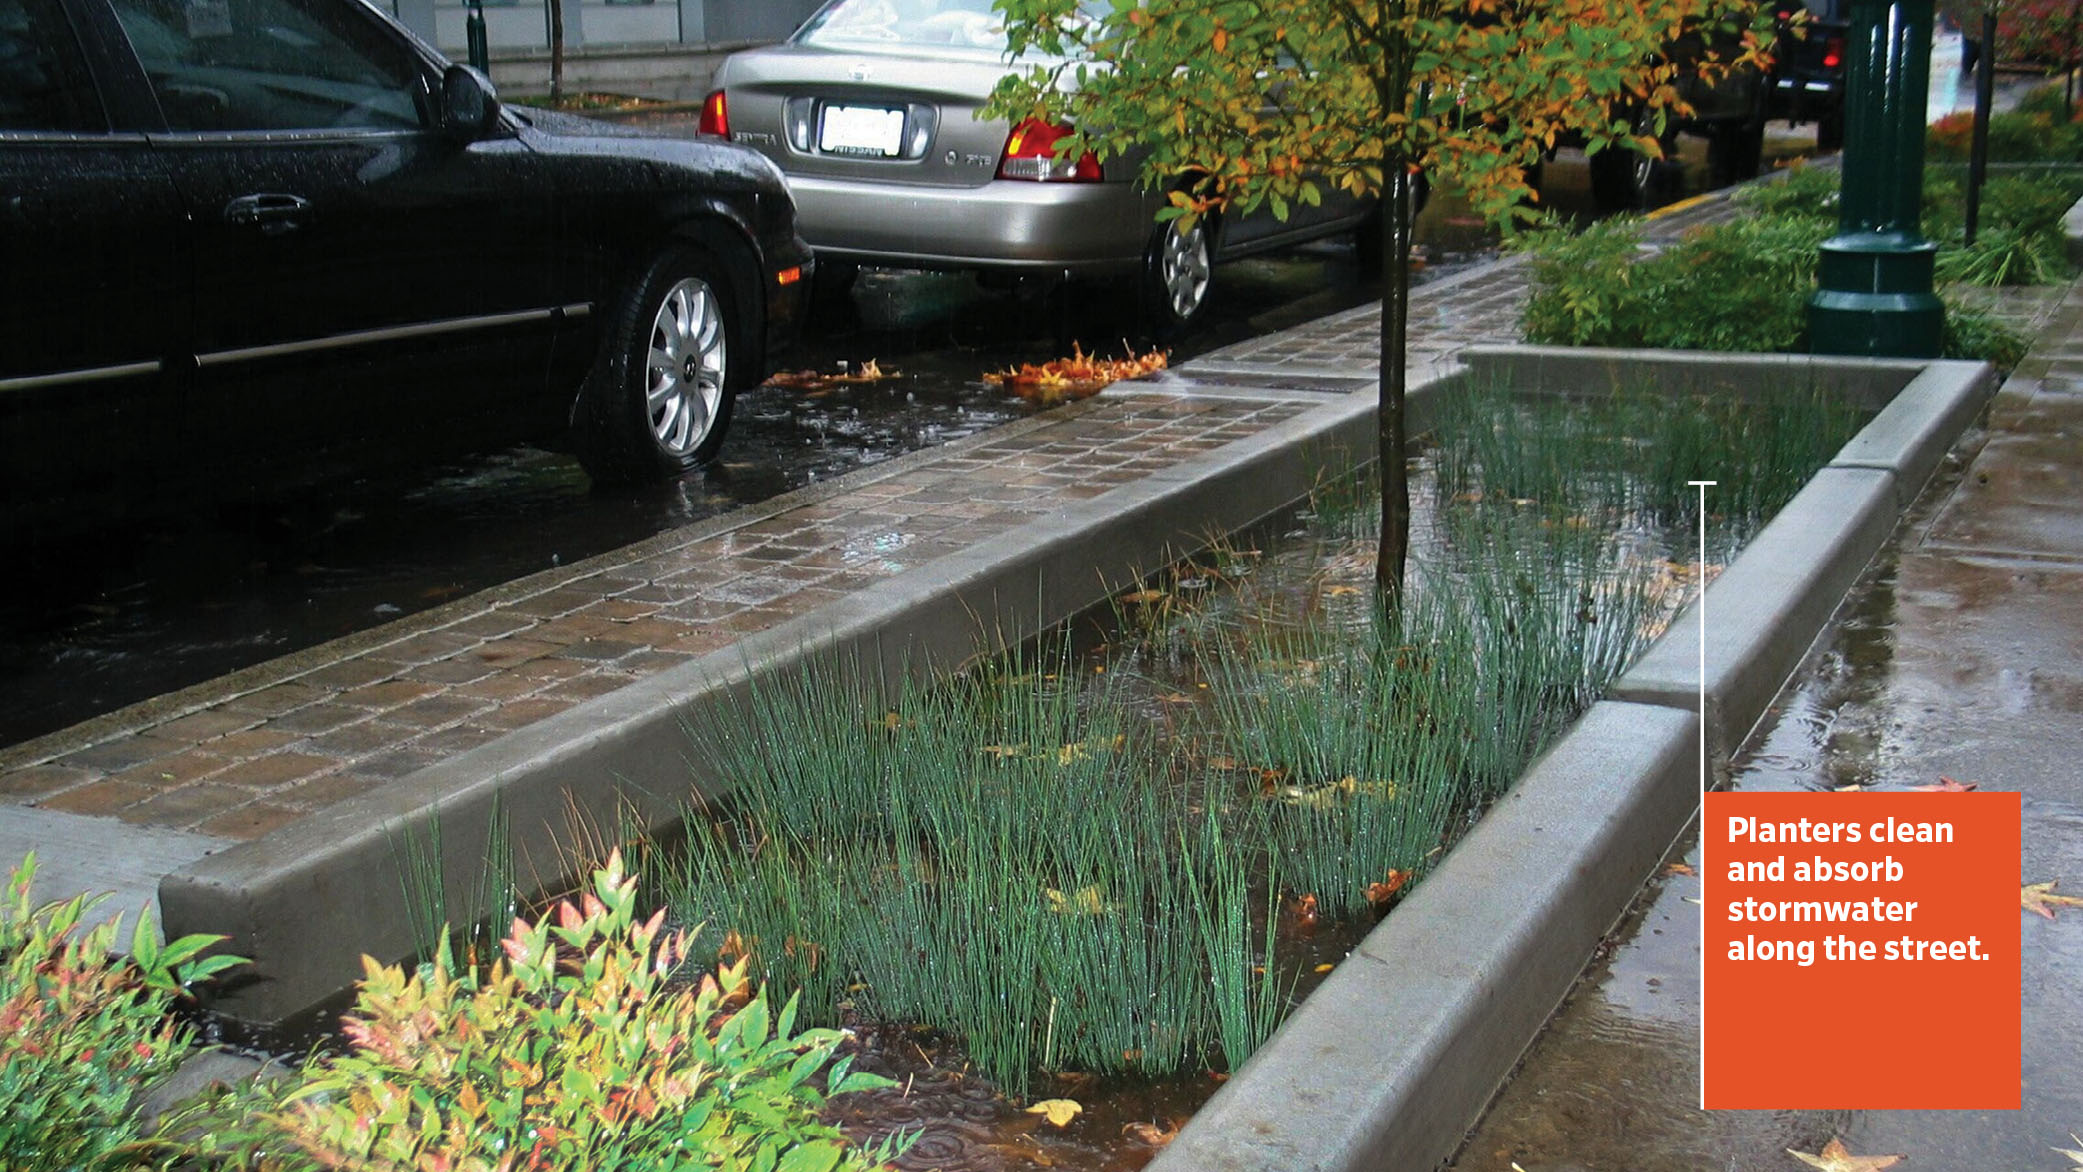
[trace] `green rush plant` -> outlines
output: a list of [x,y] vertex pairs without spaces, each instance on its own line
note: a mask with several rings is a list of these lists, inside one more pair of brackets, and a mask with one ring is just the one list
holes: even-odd
[[929,1022],[960,1034],[972,1059],[1002,1085],[1020,1094],[1036,1069],[1171,1072],[1208,1049],[1212,1006],[1207,947],[1218,942],[1233,955],[1246,947],[1242,896],[1221,896],[1222,919],[1203,925],[1209,891],[1239,865],[1207,819],[1194,817],[1176,791],[1149,783],[1167,768],[1101,682],[1102,699],[1087,702],[1074,660],[1062,651],[1012,659],[937,688],[902,687],[882,712],[861,709],[862,681],[852,667],[823,661],[785,680],[757,685],[750,704],[698,732],[737,784],[724,819],[694,823],[687,852],[664,882],[677,917],[730,926],[724,948],[745,951],[768,980],[804,987],[809,1004],[846,1008],[869,1020]]
[[[1777,511],[1815,468],[1828,461],[1864,424],[1864,413],[1838,395],[1812,384],[1771,383],[1745,397],[1693,395],[1676,411],[1671,397],[1646,390],[1618,390],[1573,396],[1519,395],[1495,385],[1472,384],[1441,400],[1436,459],[1442,495],[1451,503],[1508,503],[1515,509],[1533,509],[1575,531],[1598,533],[1653,525],[1688,529],[1696,518],[1698,495],[1690,480],[1716,479],[1712,508],[1723,530],[1733,521],[1751,529]],[[1716,534],[1716,546],[1733,539]]]
[[485,849],[462,907],[453,907],[447,895],[441,817],[438,809],[424,825],[409,825],[396,835],[385,829],[399,871],[402,893],[423,963],[429,963],[445,947],[452,948],[466,968],[487,964],[496,953],[502,926],[511,922],[519,909],[519,894],[511,840],[510,819],[496,798],[489,813]]
[[1370,905],[1375,885],[1424,873],[1467,815],[1500,794],[1550,739],[1565,727],[1666,623],[1673,601],[1655,598],[1603,534],[1561,529],[1498,498],[1500,505],[1466,504],[1442,509],[1434,547],[1448,554],[1420,560],[1411,596],[1399,613],[1376,612],[1361,628],[1314,618],[1292,627],[1259,627],[1242,641],[1212,645],[1215,739],[1227,756],[1255,770],[1260,833],[1280,851],[1282,875],[1294,890],[1314,894],[1328,913],[1356,916]]

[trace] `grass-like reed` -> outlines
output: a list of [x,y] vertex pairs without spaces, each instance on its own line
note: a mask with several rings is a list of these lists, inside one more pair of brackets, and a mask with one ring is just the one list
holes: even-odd
[[449,899],[444,874],[442,823],[438,809],[424,826],[407,825],[398,834],[385,830],[399,872],[401,888],[419,956],[424,964],[446,950],[450,958],[469,968],[489,963],[521,904],[508,813],[495,797],[488,818],[484,853],[459,906]]
[[930,689],[904,688],[883,712],[859,709],[860,682],[847,665],[822,662],[758,691],[746,706],[700,730],[738,784],[725,819],[698,828],[665,886],[680,917],[713,925],[711,938],[751,952],[766,978],[804,987],[806,1005],[847,1005],[867,1019],[927,1022],[961,1034],[974,1061],[1006,1086],[1019,1089],[1036,1069],[1165,1072],[1208,1058],[1208,1023],[1229,1038],[1262,1037],[1272,1015],[1251,1000],[1248,894],[1237,885],[1246,866],[1213,819],[1193,811],[1180,787],[1151,783],[1170,768],[1103,685],[1089,698],[1068,655],[1050,654]]
[[1474,383],[1439,404],[1437,467],[1441,497],[1449,504],[1503,498],[1555,521],[1594,532],[1657,529],[1688,535],[1697,521],[1699,494],[1689,481],[1717,480],[1708,497],[1710,545],[1726,549],[1777,511],[1860,428],[1864,414],[1840,393],[1818,382],[1764,385],[1752,397],[1662,395],[1645,390],[1618,390],[1572,398],[1515,395],[1509,388]]

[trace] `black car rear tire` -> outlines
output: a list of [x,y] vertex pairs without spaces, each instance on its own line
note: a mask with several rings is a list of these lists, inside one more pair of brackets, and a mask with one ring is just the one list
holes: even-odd
[[724,441],[734,403],[734,340],[740,319],[729,279],[722,264],[706,252],[677,244],[660,253],[609,318],[598,361],[582,392],[573,418],[577,455],[591,477],[599,483],[643,483],[679,476],[713,459]]
[[[1646,211],[1668,201],[1681,186],[1682,168],[1677,164],[1678,142],[1676,125],[1668,125],[1658,137],[1663,157],[1653,158],[1622,143],[1613,143],[1588,157],[1589,178],[1595,208],[1601,212]],[[1646,108],[1632,107],[1624,116],[1638,137],[1656,134],[1654,115]]]
[[1763,122],[1747,122],[1716,127],[1708,138],[1709,171],[1713,187],[1729,186],[1756,178],[1761,171],[1764,134]]
[[1823,115],[1816,120],[1817,150],[1825,152],[1842,150],[1845,134],[1845,112],[1841,106]]

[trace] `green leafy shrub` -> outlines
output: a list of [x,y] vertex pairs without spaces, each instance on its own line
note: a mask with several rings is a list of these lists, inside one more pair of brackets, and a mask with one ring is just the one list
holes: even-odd
[[[836,1129],[818,1120],[824,1094],[814,1083],[843,1037],[835,1030],[795,1031],[796,1000],[774,1013],[764,991],[753,993],[741,963],[688,987],[673,980],[686,955],[686,933],[663,931],[663,911],[640,923],[635,916],[636,885],[616,853],[593,877],[592,891],[532,925],[517,919],[503,946],[506,958],[481,971],[460,971],[445,949],[413,975],[369,961],[354,1012],[344,1021],[350,1052],[313,1063],[269,1121],[323,1169],[495,1172],[602,1168],[673,1172],[695,1169],[825,1172],[872,1169],[880,1158],[849,1149]],[[887,1080],[848,1071],[842,1057],[829,1074],[831,1094],[889,1085]]]
[[1798,162],[1776,181],[1751,184],[1739,188],[1731,197],[1734,202],[1760,216],[1782,215],[1819,216],[1835,220],[1843,175],[1837,168],[1810,166]]
[[1979,310],[1953,307],[1948,310],[1942,347],[1942,357],[1987,361],[2002,370],[2011,370],[2022,360],[2029,348],[2029,340],[1994,316]]
[[1534,246],[1533,291],[1522,318],[1527,341],[1546,344],[1756,351],[1795,350],[1805,345],[1806,300],[1813,283],[1817,247],[1832,232],[1829,223],[1813,217],[1760,216],[1694,229],[1661,253],[1644,256],[1639,250],[1643,228],[1638,220],[1611,219],[1573,237],[1540,239]]
[[1831,224],[1812,219],[1785,217],[1750,217],[1693,229],[1658,257],[1651,267],[1659,294],[1645,345],[1673,348],[1739,351],[1796,350],[1806,346],[1806,300],[1813,282],[1819,245],[1835,231]]
[[0,909],[0,1167],[17,1172],[126,1168],[134,1166],[129,1147],[144,1138],[135,1113],[144,1091],[177,1066],[188,1051],[190,1032],[167,1014],[187,985],[241,962],[229,956],[201,957],[220,937],[188,936],[162,946],[149,916],[139,915],[127,959],[115,954],[116,919],[81,931],[82,920],[100,901],[81,898],[34,907],[30,894],[36,863],[33,853],[10,875]]
[[[1517,246],[1530,253],[1531,292],[1521,320],[1526,341],[1542,344],[1720,350],[1801,352],[1806,349],[1807,303],[1814,289],[1819,247],[1836,229],[1835,203],[1840,177],[1834,170],[1803,167],[1776,183],[1748,187],[1733,197],[1751,216],[1693,230],[1660,253],[1646,252],[1641,222],[1622,218],[1601,222],[1574,236],[1556,232],[1527,234]],[[1934,168],[1925,172],[1923,218],[1932,239],[1941,245],[1934,268],[1939,283],[1990,286],[2060,283],[2072,275],[2060,222],[2083,191],[2083,176],[2063,168],[2001,176],[1984,187],[1980,230],[1972,247],[1961,244],[1964,182],[1957,168]],[[2006,371],[2022,358],[2027,340],[1985,315],[1958,307],[1949,309],[1944,356],[1987,360]]]
[[[1995,162],[2076,161],[2083,158],[2083,125],[2061,119],[2060,114],[2037,111],[2009,111],[1992,114],[1989,121],[1988,160]],[[1926,155],[1932,161],[1967,162],[1972,148],[1973,120],[1971,111],[1960,111],[1937,120],[1927,130]]]
[[1576,233],[1557,231],[1525,234],[1515,239],[1515,247],[1529,253],[1532,294],[1523,312],[1522,325],[1527,341],[1541,344],[1593,346],[1640,346],[1656,309],[1645,288],[1637,286],[1643,255],[1642,222],[1628,217],[1617,217],[1593,224]]

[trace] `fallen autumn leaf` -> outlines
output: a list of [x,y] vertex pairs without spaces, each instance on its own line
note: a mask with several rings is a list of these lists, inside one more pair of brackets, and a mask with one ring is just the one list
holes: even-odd
[[1978,788],[1978,782],[1969,782],[1963,783],[1941,775],[1937,783],[1919,785],[1908,787],[1911,792],[1971,792]]
[[1390,869],[1384,881],[1370,884],[1365,890],[1364,895],[1370,904],[1378,906],[1387,904],[1409,881],[1411,873],[1405,870]]
[[1166,352],[1155,351],[1139,356],[1130,351],[1128,357],[1120,360],[1107,360],[1085,355],[1075,343],[1073,356],[1038,364],[1023,364],[1015,369],[987,373],[984,378],[987,382],[1008,387],[1021,396],[1047,405],[1066,400],[1088,397],[1115,381],[1142,377],[1166,369],[1169,360]]
[[1081,1104],[1074,1100],[1064,1099],[1051,1099],[1037,1102],[1025,1110],[1029,1113],[1043,1115],[1051,1125],[1060,1128],[1067,1126],[1083,1109]]
[[875,359],[869,359],[853,369],[844,368],[834,373],[806,370],[777,372],[764,381],[763,386],[781,389],[805,391],[824,391],[840,386],[870,383],[898,377],[900,372],[895,371],[883,372]]
[[1110,913],[1114,908],[1102,898],[1098,885],[1094,884],[1079,889],[1067,896],[1057,889],[1043,889],[1050,913],[1062,915],[1101,915]]
[[1178,1125],[1161,1126],[1153,1123],[1138,1121],[1125,1124],[1122,1129],[1123,1134],[1133,1140],[1154,1147],[1161,1147],[1170,1143],[1177,1135]]
[[2058,880],[2051,880],[2043,883],[2021,886],[2021,909],[2034,912],[2050,920],[2055,919],[2054,906],[2083,907],[2083,898],[2054,894]]
[[1907,1158],[1904,1154],[1877,1156],[1860,1156],[1851,1154],[1841,1140],[1833,1137],[1819,1154],[1810,1154],[1787,1148],[1788,1153],[1807,1164],[1824,1172],[1874,1172],[1891,1167]]

